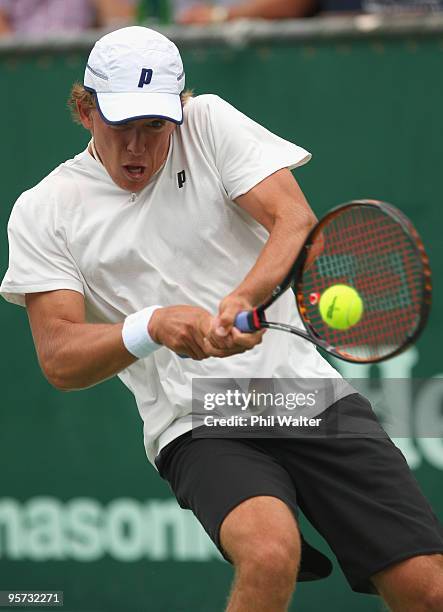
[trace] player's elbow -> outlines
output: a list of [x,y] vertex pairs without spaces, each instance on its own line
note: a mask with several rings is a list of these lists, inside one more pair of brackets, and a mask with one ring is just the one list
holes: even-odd
[[39,359],[41,368],[44,375],[48,382],[57,390],[67,392],[82,388],[78,386],[78,381],[74,380],[68,364],[64,363],[63,359],[56,355],[53,356]]
[[292,214],[287,215],[283,214],[277,218],[278,222],[287,229],[290,229],[293,235],[305,238],[317,223],[317,220],[314,214],[310,210],[306,210],[301,212],[303,213],[295,216]]
[[42,370],[45,377],[52,387],[60,391],[70,391],[75,390],[68,379],[55,369],[48,368],[48,367],[41,364]]
[[59,391],[66,392],[72,391],[76,390],[76,389],[63,379],[52,378],[50,379],[48,378],[49,383],[56,389]]
[[75,389],[68,386],[64,386],[64,383],[62,382],[57,381],[53,381],[49,380],[50,384],[57,390],[63,392],[65,392],[74,391]]

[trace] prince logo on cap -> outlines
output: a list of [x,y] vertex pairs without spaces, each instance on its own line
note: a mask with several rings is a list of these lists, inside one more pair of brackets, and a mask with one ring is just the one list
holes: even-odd
[[154,70],[150,69],[142,68],[140,79],[138,85],[139,88],[143,88],[144,85],[148,85],[151,81],[152,79],[153,71]]

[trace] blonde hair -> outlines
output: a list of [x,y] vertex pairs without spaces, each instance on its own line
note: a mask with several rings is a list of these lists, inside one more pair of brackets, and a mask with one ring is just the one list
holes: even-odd
[[[70,110],[73,121],[78,124],[81,124],[80,113],[79,115],[78,104],[80,104],[84,109],[89,110],[95,109],[96,105],[94,93],[87,90],[84,87],[80,82],[75,82],[72,87],[67,104]],[[193,90],[186,90],[180,94],[181,101],[183,107],[193,96]]]

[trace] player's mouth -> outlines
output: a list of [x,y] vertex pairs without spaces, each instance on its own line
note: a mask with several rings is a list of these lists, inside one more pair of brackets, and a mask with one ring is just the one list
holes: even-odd
[[145,178],[147,170],[145,166],[135,165],[123,165],[123,169],[126,175],[130,180],[135,181],[141,181]]

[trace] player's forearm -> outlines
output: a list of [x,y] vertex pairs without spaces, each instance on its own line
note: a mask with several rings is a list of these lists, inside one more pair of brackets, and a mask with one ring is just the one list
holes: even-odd
[[276,217],[267,242],[255,264],[243,281],[235,290],[233,294],[246,299],[254,308],[269,298],[272,292],[288,273],[310,230],[316,224],[316,218],[314,214],[307,211],[302,220],[291,213]]
[[115,324],[94,324],[63,322],[58,322],[51,330],[47,337],[40,359],[41,366],[47,378],[52,385],[61,390],[74,390],[88,387],[107,379],[118,373],[134,362],[136,358],[128,352],[123,343],[122,336],[123,323]]

